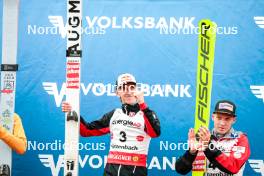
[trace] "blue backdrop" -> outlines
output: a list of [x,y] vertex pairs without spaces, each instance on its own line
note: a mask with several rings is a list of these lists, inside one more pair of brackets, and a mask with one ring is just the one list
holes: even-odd
[[[162,135],[151,141],[148,160],[149,176],[156,176],[162,174],[166,176],[177,175],[172,164],[184,151],[184,147],[180,143],[186,142],[188,129],[194,126],[194,121],[197,57],[197,37],[196,30],[199,20],[208,18],[216,22],[218,27],[215,55],[215,62],[211,110],[218,99],[230,99],[236,103],[238,116],[235,128],[247,133],[251,146],[250,162],[246,163],[245,176],[261,175],[250,163],[258,162],[264,176],[264,154],[262,144],[264,136],[263,124],[264,96],[264,26],[258,25],[260,17],[264,18],[264,1],[250,0],[219,1],[171,0],[83,0],[83,24],[84,30],[83,41],[81,108],[81,114],[89,121],[97,119],[107,112],[120,105],[119,99],[114,96],[111,87],[120,73],[128,72],[134,74],[139,82],[145,84],[146,101],[150,108],[156,111],[161,121]],[[64,135],[64,116],[59,107],[64,96],[65,66],[66,59],[65,54],[66,43],[64,29],[66,22],[66,1],[60,0],[20,0],[18,63],[20,67],[17,77],[16,112],[21,116],[28,140],[28,151],[24,156],[13,155],[13,176],[25,175],[32,176],[63,175],[62,162]],[[104,158],[107,154],[109,147],[109,135],[99,137],[81,138],[83,148],[80,153],[80,175],[103,175]],[[2,0],[0,2],[2,15]]]

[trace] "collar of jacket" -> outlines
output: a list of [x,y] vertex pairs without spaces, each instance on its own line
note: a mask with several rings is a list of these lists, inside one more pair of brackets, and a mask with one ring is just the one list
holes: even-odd
[[130,112],[138,113],[136,112],[140,111],[140,107],[138,103],[137,103],[133,105],[127,104],[122,104],[122,109],[123,113],[127,114],[128,116]]
[[212,134],[216,139],[225,138],[237,138],[239,136],[240,132],[235,131],[232,127],[227,133],[223,135],[216,133],[215,129],[212,130]]

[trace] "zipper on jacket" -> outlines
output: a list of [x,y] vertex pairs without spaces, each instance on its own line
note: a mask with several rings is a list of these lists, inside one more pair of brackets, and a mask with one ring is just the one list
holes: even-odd
[[128,115],[127,105],[124,106],[125,112],[125,114]]
[[122,165],[120,163],[118,170],[118,175],[116,176],[120,176],[120,172],[121,168]]
[[136,167],[137,166],[134,166],[133,175],[135,173]]

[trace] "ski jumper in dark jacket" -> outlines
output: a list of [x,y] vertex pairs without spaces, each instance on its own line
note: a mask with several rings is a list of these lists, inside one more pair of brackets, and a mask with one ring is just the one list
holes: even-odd
[[110,133],[111,137],[110,150],[108,155],[107,162],[104,172],[104,176],[147,176],[147,171],[146,164],[150,139],[160,136],[160,123],[155,113],[147,107],[146,103],[132,105],[124,104],[123,103],[122,108],[115,109],[110,112],[105,114],[101,119],[88,123],[81,117],[80,130],[81,136],[85,137],[94,136],[98,136]]

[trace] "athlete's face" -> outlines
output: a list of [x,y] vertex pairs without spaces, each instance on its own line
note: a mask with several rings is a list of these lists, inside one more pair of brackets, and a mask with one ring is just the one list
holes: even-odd
[[225,134],[229,131],[234,123],[235,123],[236,117],[226,114],[222,113],[215,113],[217,114],[213,114],[212,118],[214,122],[214,127],[217,133],[220,134],[224,135]]
[[136,89],[136,85],[132,83],[133,84],[129,83],[128,84],[124,84],[124,85],[117,88],[117,96],[119,96],[123,104],[130,104],[132,105],[136,103],[137,101],[136,97],[135,96]]

